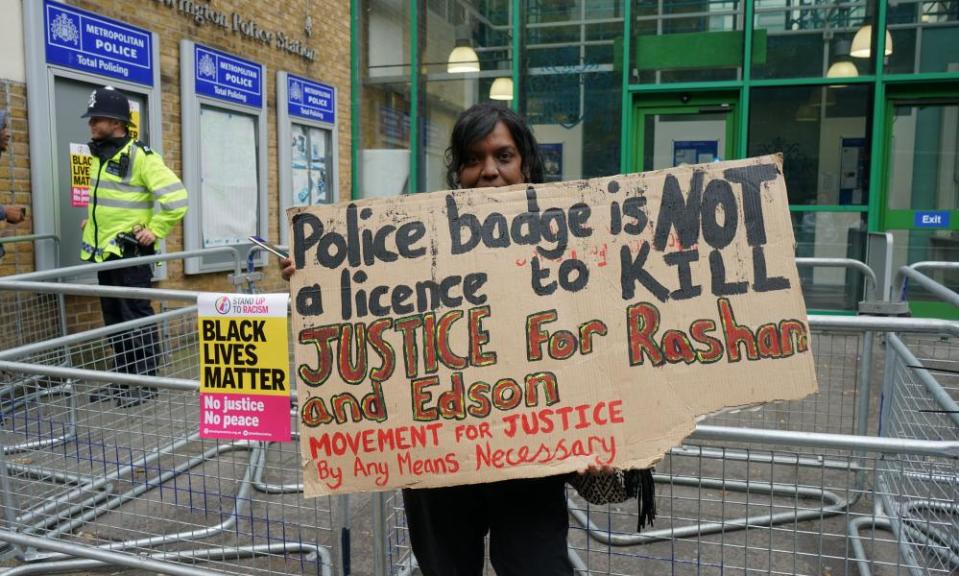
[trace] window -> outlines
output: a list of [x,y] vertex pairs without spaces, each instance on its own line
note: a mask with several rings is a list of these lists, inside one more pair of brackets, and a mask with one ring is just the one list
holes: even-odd
[[332,203],[336,197],[333,188],[332,134],[329,130],[293,123],[291,131],[292,205],[307,205]]
[[259,202],[257,149],[257,120],[254,116],[203,105],[200,109],[200,128],[201,180],[200,199],[201,233],[204,247],[246,243],[248,236],[258,234],[257,221]]

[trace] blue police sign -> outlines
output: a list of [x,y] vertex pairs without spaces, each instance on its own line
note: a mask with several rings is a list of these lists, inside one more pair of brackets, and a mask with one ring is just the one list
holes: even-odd
[[210,48],[194,45],[194,62],[195,92],[199,95],[207,96],[229,102],[255,107],[262,107],[262,89],[263,69],[262,65]]
[[329,123],[335,123],[335,91],[333,87],[293,75],[288,73],[287,80],[287,89],[288,111],[289,115]]
[[46,62],[90,73],[151,86],[153,86],[152,37],[149,31],[57,2],[45,0],[44,9]]
[[949,228],[950,224],[950,211],[918,211],[914,213],[914,226],[920,228]]

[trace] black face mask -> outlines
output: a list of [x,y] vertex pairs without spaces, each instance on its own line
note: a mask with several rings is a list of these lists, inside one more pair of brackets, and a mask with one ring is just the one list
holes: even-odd
[[125,146],[130,139],[130,135],[91,140],[88,144],[91,153],[103,162],[113,157],[119,150]]

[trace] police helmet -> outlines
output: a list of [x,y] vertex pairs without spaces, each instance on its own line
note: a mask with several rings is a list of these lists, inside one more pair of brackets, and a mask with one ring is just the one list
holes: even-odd
[[110,118],[122,121],[126,124],[131,124],[130,105],[128,99],[122,93],[110,86],[95,89],[90,95],[86,113],[82,115],[82,118],[98,117]]

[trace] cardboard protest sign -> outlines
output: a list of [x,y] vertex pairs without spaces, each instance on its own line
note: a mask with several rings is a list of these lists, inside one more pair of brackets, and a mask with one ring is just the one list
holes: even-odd
[[215,439],[245,439],[280,442],[291,441],[290,403],[291,394],[288,370],[288,325],[287,320],[288,298],[285,294],[252,295],[205,293],[198,297],[198,317],[197,324],[200,347],[200,437]]
[[431,487],[550,475],[597,465],[648,467],[693,430],[697,418],[726,407],[802,397],[817,390],[806,315],[793,256],[794,244],[780,156],[764,157],[583,181],[435,193],[289,210],[295,272],[292,281],[296,373],[305,492],[307,496],[402,487]]

